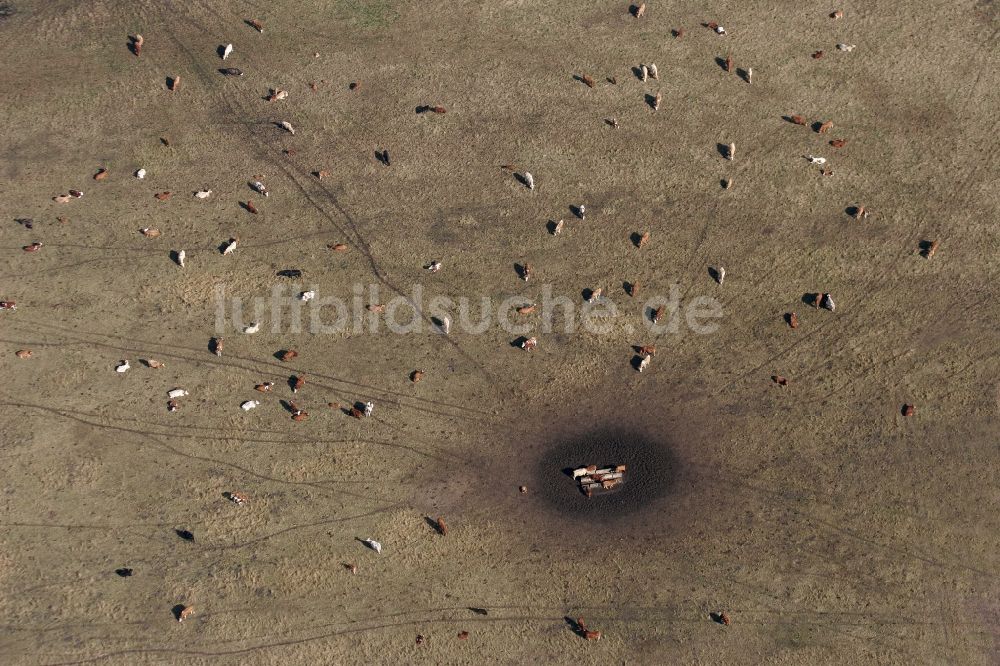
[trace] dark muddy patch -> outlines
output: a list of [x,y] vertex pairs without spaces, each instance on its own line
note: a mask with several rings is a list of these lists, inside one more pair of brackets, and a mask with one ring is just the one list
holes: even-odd
[[[680,471],[680,461],[666,435],[654,436],[629,427],[606,426],[579,433],[556,435],[545,446],[535,465],[533,484],[540,501],[567,520],[611,521],[649,508],[676,489]],[[612,465],[627,465],[625,481],[620,490],[587,498],[571,475],[572,469],[592,464],[602,467]]]
[[[718,443],[723,441],[718,410],[707,413],[690,388],[661,384],[654,390],[638,392],[628,386],[637,373],[623,366],[620,379],[609,380],[577,392],[575,402],[562,399],[506,406],[505,416],[475,432],[462,433],[461,458],[426,467],[414,476],[412,504],[427,515],[443,515],[456,525],[488,519],[512,541],[527,544],[535,552],[586,559],[612,548],[619,550],[638,543],[696,546],[704,529],[719,522],[721,497],[711,483],[705,484],[699,469],[717,453]],[[622,488],[586,498],[570,470],[589,465],[627,465],[626,480]]]

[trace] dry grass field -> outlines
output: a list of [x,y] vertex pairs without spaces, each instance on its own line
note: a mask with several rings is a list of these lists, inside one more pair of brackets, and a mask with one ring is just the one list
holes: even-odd
[[[623,2],[344,0],[14,0],[0,3],[3,107],[0,142],[0,299],[17,305],[0,313],[0,627],[0,661],[9,664],[579,664],[996,664],[1000,658],[1000,458],[998,326],[1000,11],[993,0],[699,2],[650,0],[641,19]],[[546,289],[582,308],[584,290],[600,288],[617,313],[601,317],[602,330],[567,329],[565,312],[548,331],[541,312],[510,315],[539,340],[530,353],[496,320],[477,333],[459,320],[442,336],[422,305],[419,332],[322,331],[264,311],[260,332],[246,335],[217,304],[268,298],[274,287],[353,299],[386,304],[421,288],[423,297],[540,303]],[[712,332],[650,329],[648,299],[675,291],[683,309],[700,297],[722,307]],[[627,463],[630,479],[619,493],[585,499],[563,469],[589,463]],[[657,345],[647,370],[633,368],[639,345]],[[817,291],[837,299],[833,312],[805,303]],[[602,640],[586,641],[571,626],[581,616]],[[632,69],[656,62],[659,78],[641,81]],[[346,410],[373,401],[372,416],[353,419]],[[167,390],[188,390],[170,413]],[[708,273],[720,265],[728,271],[721,286]],[[232,237],[240,243],[227,257],[218,248]],[[139,57],[128,46],[135,34],[144,36]],[[516,179],[531,171],[534,190]]]

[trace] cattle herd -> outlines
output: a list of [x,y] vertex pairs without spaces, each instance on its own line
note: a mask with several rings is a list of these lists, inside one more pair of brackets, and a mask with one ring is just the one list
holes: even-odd
[[[360,394],[355,401],[307,406],[307,375],[295,369],[286,386],[261,379],[233,389],[232,413],[249,412],[269,402],[279,403],[293,422],[315,418],[318,410],[360,420],[381,418],[375,402]],[[814,149],[795,155],[795,168],[812,169],[817,179],[834,178],[840,152],[853,140],[848,129],[829,117],[807,118],[792,109],[773,109],[775,117],[783,119],[782,131],[803,133],[823,145],[822,154]],[[735,61],[724,46],[734,33],[708,17],[698,24],[674,27],[663,39],[686,40],[697,30],[720,45],[719,67],[743,90],[756,90],[768,74],[767,63],[757,63],[756,73],[751,64]],[[626,483],[626,464],[598,460],[587,461],[566,480],[566,493],[584,493],[590,501],[600,501],[600,493]],[[177,246],[156,251],[172,271],[189,271],[193,264],[230,261],[245,248],[238,236],[226,234],[217,238],[217,253]],[[644,83],[669,77],[669,68],[662,63],[638,62],[629,71],[607,75],[592,71],[566,72],[566,77],[578,83],[581,92],[597,88],[622,89],[620,79],[629,75]],[[776,309],[773,316],[787,335],[797,335],[788,330],[808,326],[811,311],[826,318],[841,312],[827,286],[818,285],[801,299],[807,309],[796,312],[789,308]],[[231,205],[241,216],[256,216],[263,201],[273,202],[289,194],[267,184],[259,174],[222,175],[239,183],[246,193]],[[502,164],[496,176],[518,183],[515,196],[533,196],[551,176],[526,165]],[[240,62],[240,42],[203,44],[205,49],[216,51],[219,65],[212,76],[244,77],[247,73],[229,63]],[[153,358],[114,358],[107,358],[107,373],[141,373],[164,369],[167,362]],[[588,201],[580,199],[571,206],[568,219],[553,219],[537,233],[556,236],[587,219]],[[704,146],[725,170],[746,157],[747,150],[725,137],[720,144]],[[183,417],[185,403],[195,399],[187,388],[177,386],[157,395],[160,408]],[[295,92],[271,87],[259,91],[258,103],[267,104],[280,118],[283,108],[296,104]],[[228,187],[200,187],[188,193],[162,190],[141,195],[162,202],[189,196],[199,200],[211,200]],[[122,173],[108,165],[87,173],[95,185],[119,178],[147,179],[153,165]],[[856,202],[846,210],[846,223],[858,226],[880,216],[877,204]],[[150,58],[157,51],[157,42],[134,33],[121,57]],[[277,136],[301,138],[311,130],[305,122],[280,119],[269,124],[268,130]],[[650,372],[657,345],[643,340],[632,349],[636,354],[632,366],[636,372]],[[185,599],[164,600],[178,623],[198,621],[195,607]],[[609,632],[590,628],[583,617],[567,620],[570,630],[586,641],[598,641]],[[636,98],[633,103],[645,113],[658,113],[668,102],[659,90]],[[831,42],[830,48],[803,55],[813,58],[850,58],[857,45]],[[366,537],[357,542],[358,558],[378,556],[394,545]],[[79,189],[51,193],[51,200],[60,211],[69,210],[86,194]],[[161,81],[166,95],[184,95],[186,82],[180,74],[168,70]],[[517,339],[512,346],[542,354],[548,341],[540,332]],[[443,123],[455,115],[443,99],[416,107],[416,113],[441,115]],[[254,499],[244,488],[231,488],[225,497],[244,511],[253,511]],[[725,267],[715,264],[703,268],[715,283],[711,289],[731,289]],[[380,146],[370,158],[389,171],[396,167],[395,148]],[[442,516],[427,517],[427,527],[442,538],[461,530],[457,523],[450,528]],[[432,274],[452,268],[438,258],[413,257],[414,265]],[[642,251],[658,241],[654,232],[644,231],[631,237],[630,252]],[[267,34],[267,24],[248,16],[238,28],[248,32],[248,39]],[[623,8],[631,21],[648,21],[653,8],[641,3]],[[600,303],[611,291],[607,285],[593,285],[583,292],[586,303]],[[940,241],[932,237],[913,250],[925,259],[932,259],[940,250]],[[205,340],[209,353],[221,357],[227,353],[225,337],[218,335]],[[142,226],[134,231],[151,244],[169,234],[156,227]],[[599,119],[603,132],[623,131],[624,119],[611,115]],[[538,273],[536,265],[518,260],[515,276],[526,282]],[[717,609],[706,617],[724,628],[732,625],[731,610]],[[277,351],[273,356],[284,365],[295,361],[301,353],[291,347]],[[429,370],[412,366],[405,376],[414,384],[432,377]],[[668,314],[662,306],[643,314],[648,324],[657,324]],[[355,249],[350,242],[330,243],[324,251],[347,254]],[[23,252],[44,255],[46,242],[37,240],[23,246]],[[822,11],[821,21],[846,21],[844,10]],[[262,327],[256,320],[238,330],[235,335],[255,335]],[[538,304],[526,303],[515,308],[519,317],[530,317]],[[528,495],[529,487],[514,479],[509,486],[512,494]],[[441,333],[453,333],[453,321],[447,317],[435,322]],[[362,90],[362,81],[345,78],[341,85],[351,92]],[[913,416],[917,408],[910,402],[895,408],[905,417]],[[721,180],[723,191],[740,186],[733,174]],[[316,291],[306,289],[296,296],[303,303],[317,299]],[[635,298],[640,284],[625,281],[624,294]],[[25,347],[14,352],[27,362],[39,355]],[[771,381],[782,388],[789,386],[790,378],[774,373]],[[371,302],[366,309],[375,316],[385,313],[385,305]],[[18,304],[4,299],[0,308],[13,316]],[[344,569],[354,575],[359,571],[357,562],[344,562]],[[318,180],[330,179],[330,172],[321,169],[311,173]],[[739,267],[730,265],[729,280],[739,280]],[[122,578],[133,575],[130,567],[116,570]],[[839,306],[848,312],[853,305],[846,297]],[[426,635],[416,635],[417,646],[427,643]],[[286,269],[287,276],[302,276],[296,269]],[[462,630],[457,637],[466,640],[470,632]],[[294,146],[283,151],[294,157]]]

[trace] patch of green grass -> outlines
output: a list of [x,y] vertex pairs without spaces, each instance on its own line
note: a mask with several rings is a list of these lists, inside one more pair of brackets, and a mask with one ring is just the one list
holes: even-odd
[[388,27],[399,18],[399,14],[395,8],[396,0],[336,0],[336,10],[339,18],[350,22],[359,27],[367,29],[376,29]]

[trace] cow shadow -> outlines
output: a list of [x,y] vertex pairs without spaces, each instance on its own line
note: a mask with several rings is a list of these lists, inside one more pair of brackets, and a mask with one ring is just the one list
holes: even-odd
[[587,630],[581,618],[575,619],[565,615],[564,619],[571,631],[578,636],[585,639],[587,638]]
[[424,519],[425,523],[434,530],[437,534],[444,536],[444,532],[439,524],[437,520],[429,516],[425,516]]
[[431,323],[436,327],[438,333],[445,334],[448,332],[449,324],[447,319],[442,317],[432,316],[430,319]]

